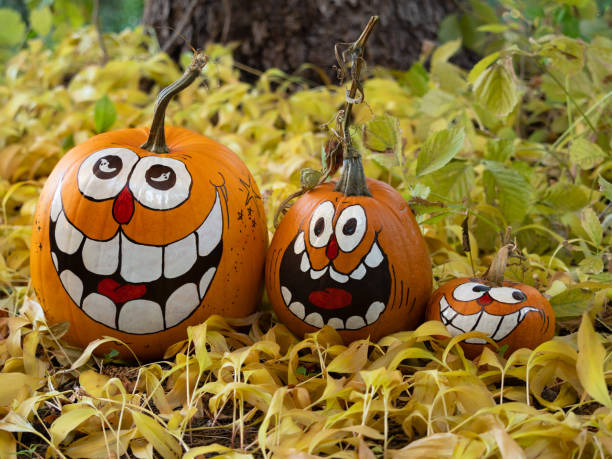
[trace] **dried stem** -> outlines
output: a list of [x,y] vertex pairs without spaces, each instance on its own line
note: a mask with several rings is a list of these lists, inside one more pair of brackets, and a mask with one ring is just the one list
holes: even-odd
[[168,153],[169,149],[166,144],[164,127],[166,110],[170,101],[173,97],[191,84],[201,73],[202,68],[206,65],[208,58],[204,53],[196,50],[191,63],[181,78],[170,85],[161,90],[156,100],[154,111],[154,116],[149,135],[147,141],[140,147],[146,150],[156,153]]

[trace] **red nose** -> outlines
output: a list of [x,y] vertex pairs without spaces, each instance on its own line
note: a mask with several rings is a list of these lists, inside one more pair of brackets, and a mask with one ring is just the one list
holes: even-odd
[[131,220],[134,210],[134,202],[132,193],[129,190],[127,185],[117,197],[114,202],[113,207],[113,216],[116,221],[120,224],[127,224]]
[[334,235],[332,235],[332,237],[326,248],[326,255],[330,261],[337,257],[339,252],[338,243]]

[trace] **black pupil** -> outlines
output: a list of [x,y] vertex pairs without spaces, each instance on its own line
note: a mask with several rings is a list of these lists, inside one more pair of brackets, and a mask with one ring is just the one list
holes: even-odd
[[353,217],[348,220],[344,225],[342,230],[344,235],[350,235],[354,234],[356,229],[357,223],[357,219]]
[[175,185],[176,181],[176,174],[170,167],[159,164],[157,164],[150,167],[147,171],[145,175],[146,182],[152,187],[159,190],[167,190],[171,188]]
[[518,301],[524,301],[527,299],[526,295],[522,292],[518,291],[514,291],[512,294],[512,297]]
[[314,232],[316,236],[318,236],[323,232],[325,224],[323,217],[320,217],[316,222],[314,228]]
[[93,167],[93,174],[97,177],[101,179],[110,179],[116,177],[120,172],[123,166],[122,161],[120,157],[115,155],[107,155],[97,160]]
[[490,288],[486,286],[482,285],[478,285],[474,287],[473,286],[473,291],[476,292],[485,292],[489,290],[490,290]]

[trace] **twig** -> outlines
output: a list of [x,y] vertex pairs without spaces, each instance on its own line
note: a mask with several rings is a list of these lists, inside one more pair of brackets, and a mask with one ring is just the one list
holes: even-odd
[[178,23],[172,35],[166,42],[162,47],[162,52],[167,52],[172,46],[177,39],[177,38],[181,36],[182,31],[186,26],[191,18],[193,11],[197,5],[198,1],[196,0],[192,0],[185,12]]
[[108,52],[104,42],[100,21],[99,14],[99,6],[100,0],[94,0],[93,8],[92,13],[92,23],[94,24],[97,34],[99,44],[102,54],[101,66],[104,66],[108,62],[109,58]]

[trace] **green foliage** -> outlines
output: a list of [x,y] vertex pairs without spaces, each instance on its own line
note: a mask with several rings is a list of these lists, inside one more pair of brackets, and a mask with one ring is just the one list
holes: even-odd
[[106,94],[95,104],[94,111],[94,115],[95,129],[98,134],[106,131],[115,123],[117,116],[116,110],[114,104]]

